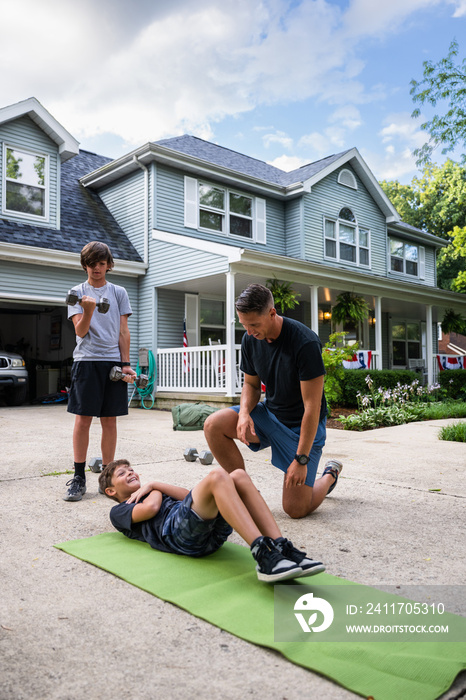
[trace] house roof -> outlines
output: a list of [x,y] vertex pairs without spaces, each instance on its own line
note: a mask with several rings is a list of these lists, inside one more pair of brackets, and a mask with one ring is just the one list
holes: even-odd
[[108,244],[115,258],[138,262],[143,262],[141,257],[96,193],[82,186],[79,181],[83,175],[108,163],[111,159],[85,151],[79,151],[79,154],[62,165],[61,172],[61,214],[60,229],[56,229],[0,218],[0,241],[8,243],[75,253],[79,253],[85,244],[92,240],[98,240]]
[[425,241],[425,242],[438,248],[444,247],[448,245],[447,241],[403,221],[397,221],[399,222],[390,223],[388,226],[389,231],[402,234],[406,238],[410,238],[418,243],[420,238]]
[[286,172],[265,162],[193,136],[185,134],[181,136],[146,144],[100,169],[83,177],[82,182],[87,187],[98,188],[118,178],[125,176],[139,167],[138,162],[147,165],[153,160],[183,169],[198,176],[221,178],[224,183],[244,187],[276,197],[284,198],[311,191],[312,186],[338,168],[350,163],[386,217],[388,221],[399,221],[399,215],[356,148],[341,152],[303,166],[290,172]]
[[343,153],[330,156],[292,171],[286,172],[261,160],[257,159],[190,135],[185,134],[181,136],[157,141],[156,144],[187,155],[193,156],[214,164],[285,187],[293,183],[305,181],[341,157]]
[[23,116],[28,116],[57,144],[62,163],[78,154],[79,150],[79,142],[51,115],[35,97],[32,97],[27,99],[0,109],[0,124],[16,119]]

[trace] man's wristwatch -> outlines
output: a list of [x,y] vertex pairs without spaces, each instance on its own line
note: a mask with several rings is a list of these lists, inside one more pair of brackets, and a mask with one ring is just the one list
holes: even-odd
[[300,465],[307,465],[310,459],[308,455],[304,454],[296,454],[294,458]]

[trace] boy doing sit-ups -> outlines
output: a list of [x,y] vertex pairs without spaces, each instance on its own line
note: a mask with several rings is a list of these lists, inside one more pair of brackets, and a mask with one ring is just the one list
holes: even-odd
[[163,551],[195,557],[199,557],[213,553],[222,546],[234,529],[246,541],[257,564],[256,568],[258,580],[272,582],[313,575],[326,570],[322,563],[311,559],[283,537],[267,505],[245,471],[241,469],[228,473],[221,467],[215,468],[190,491],[184,488],[154,481],[142,486],[138,475],[127,460],[120,459],[109,463],[99,477],[100,488],[110,498],[118,502],[110,511],[110,519],[114,527],[128,537],[149,543],[151,547]]

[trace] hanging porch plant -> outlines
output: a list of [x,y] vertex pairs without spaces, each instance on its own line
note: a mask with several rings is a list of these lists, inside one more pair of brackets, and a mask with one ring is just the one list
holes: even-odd
[[266,285],[273,295],[275,307],[280,311],[282,315],[289,309],[294,309],[300,302],[296,299],[301,295],[293,290],[290,285],[293,283],[282,282],[275,278],[267,280]]
[[363,297],[357,295],[352,292],[346,292],[339,294],[336,300],[336,304],[332,309],[332,319],[337,323],[343,323],[346,321],[350,321],[357,322],[365,320],[369,314],[369,306]]
[[452,333],[462,334],[466,334],[466,320],[460,315],[462,314],[457,313],[452,309],[446,309],[441,324],[442,332],[447,334]]

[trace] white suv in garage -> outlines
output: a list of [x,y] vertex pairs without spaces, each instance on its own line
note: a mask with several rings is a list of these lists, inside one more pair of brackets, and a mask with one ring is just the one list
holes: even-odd
[[16,406],[20,405],[26,401],[28,389],[28,374],[24,360],[20,355],[6,351],[0,349],[0,391],[8,405]]

